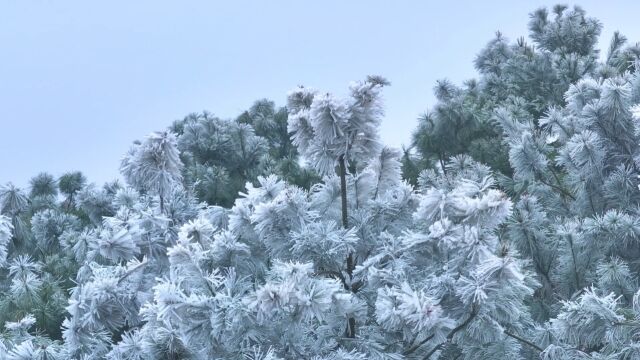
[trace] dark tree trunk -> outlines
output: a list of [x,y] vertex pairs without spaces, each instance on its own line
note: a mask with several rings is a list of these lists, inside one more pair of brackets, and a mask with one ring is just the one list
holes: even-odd
[[[345,229],[348,229],[347,197],[346,170],[346,164],[343,156],[341,156],[339,160],[339,171],[341,191],[341,206],[342,224]],[[346,265],[347,277],[348,275],[347,289],[352,291],[351,287],[353,271],[355,267],[355,264],[352,252],[347,255]],[[354,338],[356,333],[356,327],[355,318],[349,317],[345,333],[346,338]]]

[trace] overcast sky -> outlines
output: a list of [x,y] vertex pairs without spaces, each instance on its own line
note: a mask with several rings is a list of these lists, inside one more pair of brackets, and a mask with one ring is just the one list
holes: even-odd
[[[235,117],[259,98],[268,98],[283,106],[287,91],[300,84],[342,95],[351,80],[363,79],[368,73],[386,76],[393,84],[385,90],[386,116],[381,129],[383,141],[394,146],[408,143],[418,116],[434,105],[432,89],[437,79],[447,78],[457,83],[476,75],[472,64],[475,55],[498,29],[511,40],[527,34],[528,13],[539,7],[556,3],[552,1],[160,1],[58,1],[0,0],[0,183],[11,181],[24,186],[30,177],[41,171],[47,171],[57,176],[68,170],[82,170],[92,182],[100,183],[116,178],[120,159],[133,140],[142,138],[152,131],[166,128],[172,121],[192,112],[207,110],[223,118]],[[632,41],[640,41],[640,1],[583,1],[579,3],[590,15],[600,19],[604,26],[601,42],[606,45],[614,30],[619,30]]]

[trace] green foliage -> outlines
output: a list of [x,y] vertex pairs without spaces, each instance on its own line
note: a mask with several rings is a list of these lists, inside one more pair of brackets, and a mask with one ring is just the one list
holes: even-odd
[[60,192],[66,196],[65,205],[70,208],[75,206],[75,202],[74,196],[85,187],[87,181],[85,176],[79,171],[69,172],[62,175],[58,180],[58,185]]
[[[530,36],[535,45],[529,45],[523,37],[512,44],[499,32],[476,57],[474,64],[480,75],[480,79],[467,81],[461,89],[445,80],[439,82],[434,90],[438,102],[434,109],[419,119],[419,124],[413,136],[412,145],[418,158],[411,161],[421,163],[423,168],[443,165],[449,158],[458,154],[468,154],[473,158],[508,176],[512,174],[507,155],[508,148],[497,140],[501,134],[492,118],[495,110],[506,104],[515,104],[521,112],[520,116],[538,120],[549,108],[565,105],[564,96],[570,85],[581,79],[594,75],[602,68],[598,63],[599,52],[595,47],[602,26],[597,20],[587,17],[584,11],[578,7],[569,10],[562,6],[556,6],[553,11],[555,16],[550,20],[547,9],[541,9],[533,13],[529,22]],[[628,70],[632,59],[637,53],[636,48],[622,49],[623,38],[616,34],[608,61],[621,71]]]
[[42,197],[57,196],[58,192],[57,182],[55,180],[53,176],[47,173],[43,172],[34,177],[30,180],[30,184],[31,190],[29,194],[30,198]]
[[284,108],[277,109],[272,101],[260,100],[234,120],[224,120],[216,117],[207,112],[190,114],[182,120],[174,122],[170,129],[178,135],[178,147],[182,161],[185,165],[183,172],[185,186],[193,189],[198,198],[210,204],[225,206],[231,206],[238,195],[244,188],[247,182],[255,184],[258,176],[274,173],[304,188],[308,188],[320,179],[313,172],[301,166],[296,148],[292,145],[287,128],[288,111]]

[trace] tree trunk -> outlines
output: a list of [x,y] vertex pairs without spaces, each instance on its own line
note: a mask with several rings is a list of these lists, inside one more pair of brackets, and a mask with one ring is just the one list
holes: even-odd
[[[339,171],[341,191],[341,206],[342,224],[345,229],[348,229],[347,197],[346,170],[346,165],[343,155],[339,159]],[[352,276],[355,265],[354,263],[353,254],[350,252],[347,256],[346,268],[348,279],[347,285],[347,290],[351,290]],[[345,333],[346,338],[355,338],[356,329],[355,318],[349,317]]]
[[339,171],[341,191],[341,204],[342,224],[345,229],[349,228],[348,227],[347,200],[347,196],[346,175],[346,166],[345,161],[342,155],[339,160]]

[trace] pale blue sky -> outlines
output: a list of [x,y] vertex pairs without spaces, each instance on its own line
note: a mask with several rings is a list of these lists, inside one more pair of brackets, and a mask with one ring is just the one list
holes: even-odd
[[[22,185],[38,172],[47,171],[57,176],[68,170],[82,170],[92,182],[100,183],[118,177],[119,160],[132,141],[161,128],[191,112],[208,110],[221,117],[234,117],[260,98],[268,98],[283,106],[287,91],[300,84],[338,93],[344,92],[349,81],[374,73],[387,77],[393,85],[385,91],[387,115],[381,129],[384,142],[396,146],[408,142],[418,116],[434,104],[432,88],[437,79],[447,78],[457,83],[476,75],[472,65],[473,57],[498,30],[511,39],[527,34],[528,13],[543,5],[553,5],[555,1],[126,1],[58,1],[0,0],[0,184],[9,181]],[[640,11],[640,1],[611,1],[583,1],[579,4],[604,24],[602,41],[607,44],[614,30],[619,30],[632,41],[640,41],[640,27],[636,19]]]

